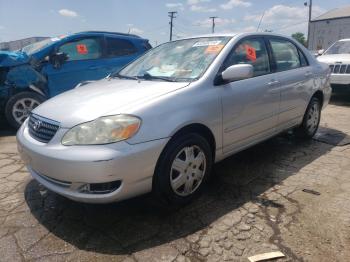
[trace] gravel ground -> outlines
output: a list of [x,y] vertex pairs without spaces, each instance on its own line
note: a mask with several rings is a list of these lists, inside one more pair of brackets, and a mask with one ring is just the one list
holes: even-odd
[[[92,205],[76,203],[46,190],[30,177],[17,153],[14,134],[0,123],[0,261],[247,261],[248,256],[278,250],[287,256],[279,261],[350,261],[350,145],[337,146],[322,142],[322,137],[337,134],[337,142],[350,136],[350,96],[340,95],[334,98],[332,103],[323,113],[319,140],[301,141],[289,134],[279,136],[225,160],[215,166],[213,176],[203,195],[191,204],[181,209],[160,209],[148,195],[120,203],[105,205]],[[304,193],[303,189],[314,190]]]

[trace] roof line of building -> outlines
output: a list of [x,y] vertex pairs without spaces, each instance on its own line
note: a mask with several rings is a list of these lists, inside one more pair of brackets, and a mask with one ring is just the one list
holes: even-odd
[[349,16],[336,17],[332,18],[327,18],[321,19],[315,20],[317,19],[311,20],[311,24],[313,22],[328,21],[331,20],[335,20],[347,18],[350,18],[350,14]]
[[330,20],[335,19],[346,18],[350,16],[350,6],[342,6],[344,7],[335,8],[328,11],[320,15],[312,20],[313,21],[319,21]]

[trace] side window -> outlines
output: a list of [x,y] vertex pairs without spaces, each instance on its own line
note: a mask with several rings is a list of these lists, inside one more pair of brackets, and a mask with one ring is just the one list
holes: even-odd
[[114,57],[124,56],[133,54],[137,52],[136,48],[130,41],[122,39],[107,37],[106,40],[106,53],[107,57],[111,58]]
[[254,69],[254,76],[258,76],[266,74],[270,72],[269,58],[266,46],[264,40],[261,38],[256,38],[252,39],[247,39],[242,41],[235,46],[234,49],[225,62],[225,68],[226,68],[232,65],[239,64],[251,64]]
[[287,40],[279,39],[270,39],[271,48],[275,59],[276,65],[276,71],[279,72],[293,69],[298,68],[302,65],[301,64],[299,57],[299,52],[296,46],[292,43]]
[[301,50],[297,50],[299,51],[300,62],[302,67],[308,66],[309,65],[307,60],[304,54]]
[[89,59],[96,59],[100,58],[102,54],[102,50],[100,42],[98,38],[87,38],[85,39],[81,39],[76,41],[68,42],[64,44],[59,47],[58,52],[63,52],[67,54],[68,56],[68,61],[86,60]]

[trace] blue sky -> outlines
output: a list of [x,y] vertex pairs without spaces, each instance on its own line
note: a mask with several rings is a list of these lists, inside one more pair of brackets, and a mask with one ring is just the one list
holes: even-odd
[[[54,36],[86,30],[103,30],[125,32],[131,31],[149,39],[152,45],[167,41],[169,36],[169,23],[168,11],[178,11],[177,17],[174,21],[174,38],[197,34],[210,33],[211,27],[210,16],[218,16],[216,28],[216,32],[249,31],[256,31],[261,16],[265,12],[260,30],[266,29],[285,34],[290,34],[297,31],[306,32],[307,28],[307,9],[304,5],[305,0],[170,0],[166,1],[156,0],[73,0],[21,0],[0,0],[0,42],[32,36]],[[319,15],[328,10],[350,4],[348,0],[314,0],[314,17]]]

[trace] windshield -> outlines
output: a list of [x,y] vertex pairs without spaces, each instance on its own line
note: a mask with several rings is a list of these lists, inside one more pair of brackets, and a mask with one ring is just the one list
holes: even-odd
[[204,38],[198,38],[181,40],[165,43],[151,50],[140,58],[130,64],[119,72],[120,73],[115,76],[136,79],[143,78],[149,80],[157,79],[175,81],[191,81],[202,76],[206,70],[230,39],[230,37],[206,37]]
[[350,54],[350,41],[339,41],[335,43],[324,53],[327,54]]
[[49,38],[44,40],[25,46],[20,51],[24,52],[28,55],[30,55],[39,51],[45,47],[46,47],[56,41],[61,40],[57,38]]

